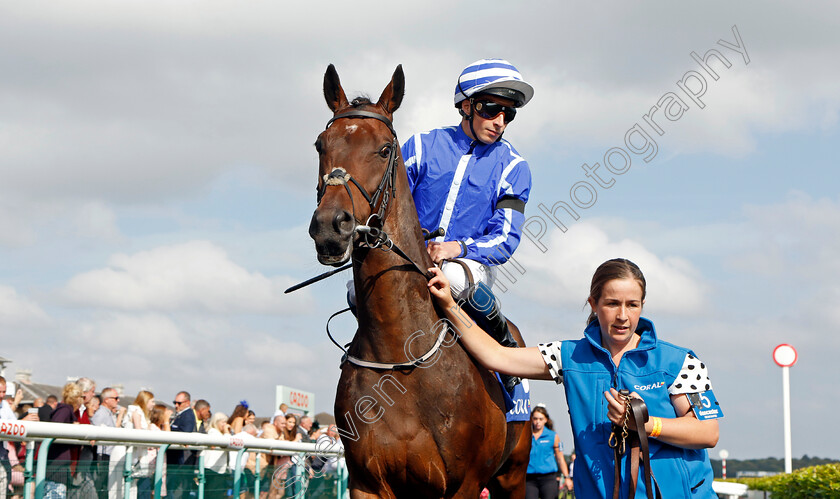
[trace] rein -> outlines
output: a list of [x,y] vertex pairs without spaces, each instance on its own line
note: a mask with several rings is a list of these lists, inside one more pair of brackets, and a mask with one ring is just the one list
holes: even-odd
[[449,326],[442,328],[435,343],[426,353],[412,361],[395,363],[383,363],[367,361],[354,356],[350,355],[346,348],[340,345],[332,336],[329,327],[330,321],[335,317],[350,310],[349,306],[331,315],[327,322],[326,329],[328,336],[335,345],[344,352],[339,364],[342,365],[346,362],[362,367],[378,370],[410,369],[418,366],[424,363],[435,355],[438,351],[443,343],[445,336],[450,330]]
[[650,463],[648,439],[644,426],[649,418],[648,411],[644,401],[636,398],[631,398],[628,390],[621,390],[619,394],[625,405],[624,419],[621,426],[613,424],[608,444],[614,451],[615,468],[614,477],[613,499],[619,499],[621,484],[621,457],[625,452],[628,442],[630,446],[628,462],[630,469],[630,489],[628,497],[635,497],[640,464],[644,467],[643,475],[648,499],[662,498],[661,492],[650,467]]

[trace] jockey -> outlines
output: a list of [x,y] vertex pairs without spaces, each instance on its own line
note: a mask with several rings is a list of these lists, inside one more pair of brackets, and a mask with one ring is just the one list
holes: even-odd
[[[402,152],[421,227],[432,232],[442,226],[446,231],[445,235],[428,242],[427,249],[433,261],[438,264],[451,283],[452,294],[474,321],[504,346],[517,346],[500,311],[498,302],[491,290],[496,278],[497,266],[507,261],[519,245],[525,207],[531,186],[531,174],[528,164],[502,135],[520,108],[532,98],[534,91],[512,64],[502,59],[482,59],[471,64],[462,71],[455,86],[454,103],[461,116],[460,124],[415,134],[402,145]],[[510,393],[519,381],[516,377],[501,376]]]

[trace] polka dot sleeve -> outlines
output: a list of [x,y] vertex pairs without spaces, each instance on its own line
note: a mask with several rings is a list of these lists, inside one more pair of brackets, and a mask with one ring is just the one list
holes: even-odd
[[537,345],[539,350],[547,366],[554,381],[558,384],[562,383],[563,379],[561,352],[561,341],[556,341]]
[[680,372],[668,388],[670,394],[675,395],[701,392],[711,390],[712,387],[705,364],[689,353],[687,354]]

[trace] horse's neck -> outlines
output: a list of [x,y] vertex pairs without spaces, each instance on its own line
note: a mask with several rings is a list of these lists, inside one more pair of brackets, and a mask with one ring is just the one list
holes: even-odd
[[[385,251],[381,249],[365,250],[364,258],[354,264],[354,278],[356,283],[359,332],[353,342],[358,354],[380,362],[397,362],[405,360],[405,344],[413,334],[420,329],[430,333],[437,318],[427,286],[427,280],[411,263],[393,251]],[[404,170],[399,170],[397,177],[397,191],[386,216],[384,230],[395,244],[401,248],[423,271],[432,265],[424,244],[418,237],[420,227]],[[431,334],[412,342],[414,351],[429,347],[435,342]]]

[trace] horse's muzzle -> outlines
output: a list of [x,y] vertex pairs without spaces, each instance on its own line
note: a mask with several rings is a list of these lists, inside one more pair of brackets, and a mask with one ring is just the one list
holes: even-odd
[[313,214],[309,229],[309,235],[315,242],[317,258],[320,263],[326,265],[339,266],[345,263],[350,259],[352,252],[352,245],[355,227],[355,221],[351,213],[345,210],[337,209],[332,210],[319,208]]

